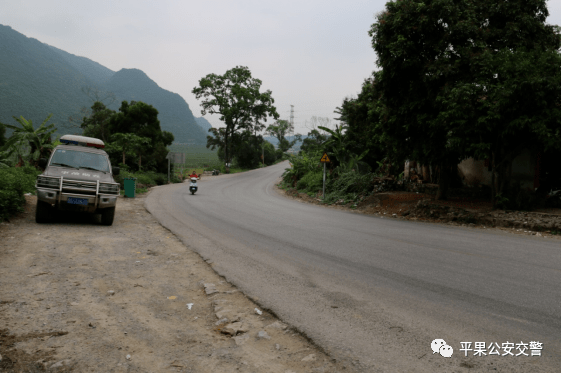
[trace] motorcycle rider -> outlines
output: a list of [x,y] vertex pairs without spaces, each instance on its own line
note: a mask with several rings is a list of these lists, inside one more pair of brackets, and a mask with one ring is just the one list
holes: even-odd
[[194,170],[193,172],[192,170],[191,176],[190,174],[189,178],[195,178],[199,179],[199,177]]

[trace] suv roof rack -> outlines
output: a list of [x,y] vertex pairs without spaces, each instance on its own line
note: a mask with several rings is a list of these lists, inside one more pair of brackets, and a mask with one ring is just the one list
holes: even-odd
[[104,148],[105,146],[103,141],[99,139],[90,137],[75,135],[65,135],[60,138],[60,142],[64,144],[69,144],[84,146],[88,146],[98,148]]

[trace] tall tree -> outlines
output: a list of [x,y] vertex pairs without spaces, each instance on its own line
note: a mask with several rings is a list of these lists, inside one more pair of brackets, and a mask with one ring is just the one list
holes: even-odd
[[116,113],[114,110],[108,109],[101,101],[96,101],[92,106],[90,116],[84,117],[80,127],[83,129],[83,135],[101,139],[105,142],[109,142],[110,138],[109,125],[111,117]]
[[275,123],[267,127],[266,132],[269,135],[274,137],[278,139],[279,143],[278,147],[283,153],[288,151],[291,148],[299,141],[301,141],[301,135],[298,134],[290,141],[286,138],[288,134],[292,133],[294,130],[294,126],[286,120],[277,120]]
[[142,149],[149,145],[151,140],[150,138],[138,136],[132,133],[116,133],[111,136],[112,141],[111,145],[117,148],[122,154],[122,163],[125,164],[125,158],[126,154],[135,155],[139,156],[139,170],[141,167],[141,161]]
[[345,134],[348,150],[356,154],[360,154],[365,150],[370,150],[362,160],[369,165],[371,169],[376,169],[379,161],[385,157],[387,157],[393,165],[400,163],[401,159],[396,159],[396,151],[387,145],[380,142],[380,136],[376,130],[376,126],[379,121],[379,116],[378,112],[372,109],[372,103],[379,101],[380,93],[375,84],[374,77],[370,77],[363,82],[362,89],[356,98],[345,98],[341,106],[336,109],[335,113],[339,114],[339,118],[335,118],[347,126]]
[[239,167],[250,169],[257,168],[262,161],[261,157],[263,152],[262,148],[264,141],[262,135],[255,135],[248,131],[241,133],[236,147],[234,156]]
[[174,139],[173,134],[161,130],[160,123],[158,119],[158,111],[151,105],[141,102],[131,102],[123,101],[118,113],[116,113],[110,117],[108,129],[110,134],[115,134],[119,133],[128,134],[133,134],[139,137],[150,139],[149,144],[141,145],[134,153],[139,154],[149,160],[146,164],[147,167],[163,171],[167,170],[167,162],[165,158],[167,154],[166,147],[172,143]]
[[[437,163],[441,167],[438,198],[445,198],[451,170],[462,159],[468,157],[492,157],[495,176],[504,180],[506,173],[496,169],[506,167],[519,152],[523,143],[537,146],[558,130],[557,104],[559,97],[559,33],[555,27],[544,24],[548,14],[545,0],[472,0],[466,1],[444,0],[401,0],[386,3],[386,10],[380,13],[370,31],[378,58],[377,63],[383,69],[375,74],[376,87],[380,90],[380,98],[375,104],[380,116],[377,130],[383,141],[391,142],[403,155],[427,163]],[[528,63],[536,61],[535,69],[530,69]],[[493,184],[493,198],[497,193],[497,187]],[[544,92],[551,96],[546,100]],[[530,102],[523,101],[531,96]]]
[[[221,134],[223,143],[226,163],[230,163],[233,154],[234,136],[235,132],[246,131],[255,132],[263,129],[268,116],[278,120],[279,115],[273,105],[274,101],[271,91],[260,92],[261,80],[252,77],[250,70],[246,67],[238,66],[227,71],[224,75],[208,74],[199,81],[199,86],[191,90],[197,99],[203,98],[201,103],[202,109],[201,114],[220,114],[220,120],[224,122],[226,126]],[[225,170],[229,173],[229,167]]]
[[327,134],[323,133],[316,129],[312,129],[303,140],[300,148],[300,152],[306,152],[310,153],[322,150],[322,145],[326,142],[328,138]]

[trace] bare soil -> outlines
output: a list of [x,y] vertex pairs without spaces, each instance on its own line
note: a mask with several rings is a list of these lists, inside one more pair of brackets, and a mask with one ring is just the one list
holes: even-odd
[[36,198],[28,195],[25,212],[0,225],[0,372],[332,372],[357,371],[351,364],[333,360],[299,333],[267,311],[261,311],[257,300],[250,300],[213,271],[212,266],[160,225],[144,208],[145,194],[132,199],[119,198],[114,226],[102,226],[95,216],[73,214],[60,217],[52,223],[39,225],[34,222]]
[[[447,201],[436,201],[434,193],[422,193],[399,191],[375,193],[362,201],[354,208],[351,203],[326,205],[332,208],[380,216],[388,218],[446,224],[482,229],[494,229],[521,235],[533,235],[561,240],[561,208],[543,208],[530,211],[515,211],[493,210],[491,202],[485,199],[458,194],[451,196]],[[305,193],[300,193],[294,189],[285,190],[277,188],[282,194],[305,203],[324,205],[320,197],[316,196],[310,196]]]

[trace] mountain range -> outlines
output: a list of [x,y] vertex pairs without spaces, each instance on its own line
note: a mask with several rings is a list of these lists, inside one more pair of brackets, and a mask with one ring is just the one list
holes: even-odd
[[195,117],[186,102],[180,95],[161,88],[142,71],[137,69],[122,69],[116,72],[88,58],[77,56],[27,37],[8,26],[0,25],[0,95],[0,122],[8,124],[16,124],[12,116],[23,117],[34,122],[35,128],[52,112],[50,123],[55,123],[59,134],[81,134],[81,119],[92,105],[96,95],[104,99],[111,92],[117,100],[104,102],[111,109],[118,110],[122,101],[142,101],[155,107],[159,113],[158,117],[163,130],[173,133],[177,143],[206,144],[207,129],[211,127],[206,119]]

